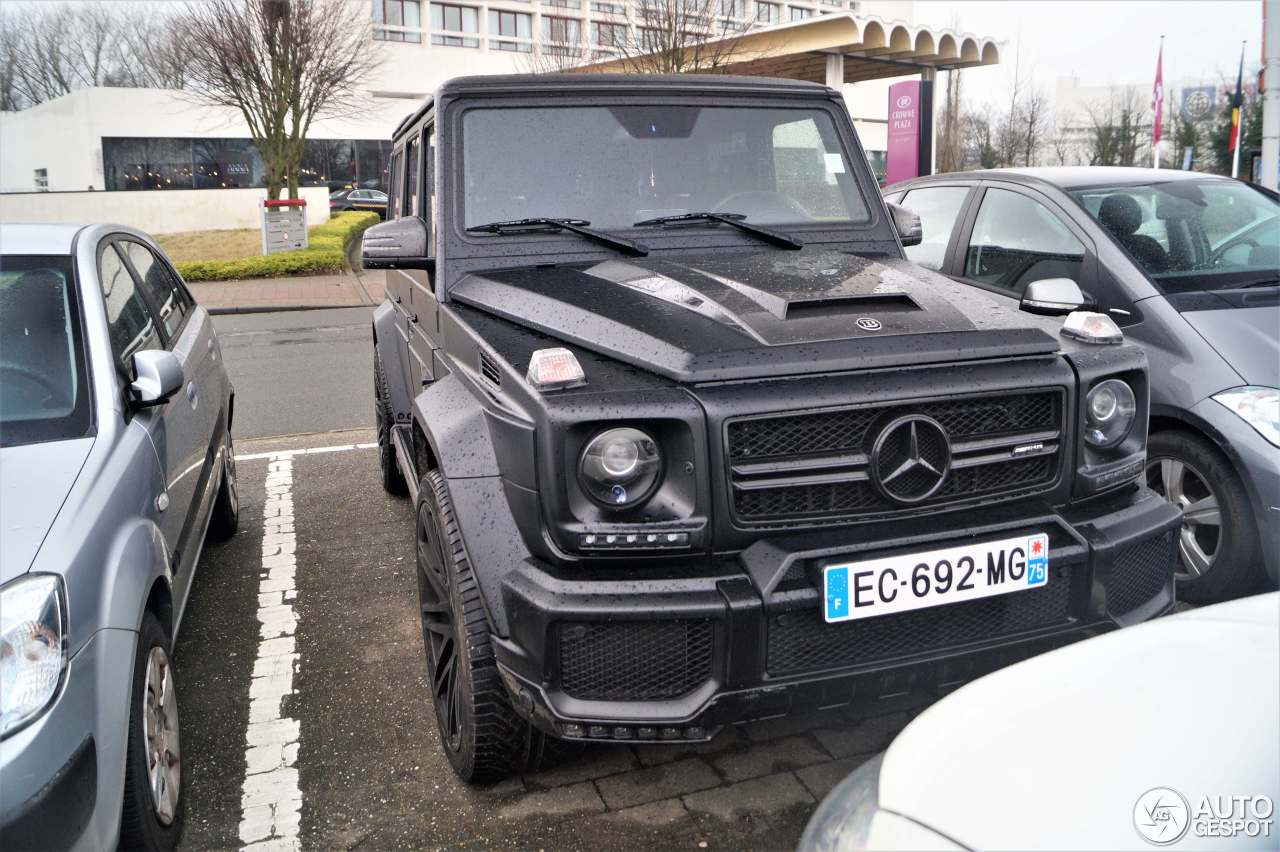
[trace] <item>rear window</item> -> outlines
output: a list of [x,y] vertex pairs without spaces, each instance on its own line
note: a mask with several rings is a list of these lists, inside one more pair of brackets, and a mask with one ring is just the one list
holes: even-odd
[[71,257],[3,255],[0,259],[0,446],[10,446],[81,437],[89,433],[91,424],[88,383]]

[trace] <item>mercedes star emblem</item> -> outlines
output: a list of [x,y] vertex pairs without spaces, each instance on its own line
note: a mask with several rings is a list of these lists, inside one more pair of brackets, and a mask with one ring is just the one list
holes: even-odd
[[879,434],[872,449],[870,474],[874,484],[885,497],[902,504],[918,503],[936,494],[945,481],[951,462],[951,450],[949,437],[943,426],[932,418],[921,414],[911,414],[894,419]]

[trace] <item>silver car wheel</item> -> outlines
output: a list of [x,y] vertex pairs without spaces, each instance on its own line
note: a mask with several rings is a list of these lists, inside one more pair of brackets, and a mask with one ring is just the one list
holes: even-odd
[[1222,543],[1222,521],[1218,496],[1201,472],[1188,462],[1173,458],[1159,458],[1150,460],[1147,469],[1147,484],[1165,499],[1183,510],[1183,521],[1179,533],[1180,567],[1176,578],[1183,581],[1195,579],[1211,570]]
[[171,825],[176,815],[180,792],[181,774],[178,709],[173,670],[166,652],[162,647],[153,647],[147,658],[143,697],[143,721],[146,750],[148,780],[152,804],[157,818],[163,826]]
[[229,506],[233,514],[238,514],[238,488],[233,444],[230,437],[228,437],[224,470],[225,483]]

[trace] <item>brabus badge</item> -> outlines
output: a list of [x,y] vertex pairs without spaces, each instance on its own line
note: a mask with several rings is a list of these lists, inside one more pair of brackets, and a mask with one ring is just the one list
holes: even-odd
[[871,317],[859,317],[855,323],[857,327],[865,331],[879,331],[882,327],[881,322]]

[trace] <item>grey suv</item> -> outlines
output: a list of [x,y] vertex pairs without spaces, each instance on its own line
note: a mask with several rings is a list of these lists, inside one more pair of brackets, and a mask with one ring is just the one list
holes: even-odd
[[0,225],[0,635],[0,832],[5,848],[172,849],[180,836],[184,802],[173,645],[207,528],[228,536],[237,527],[238,505],[230,430],[233,396],[210,321],[156,245],[144,234],[120,226]]

